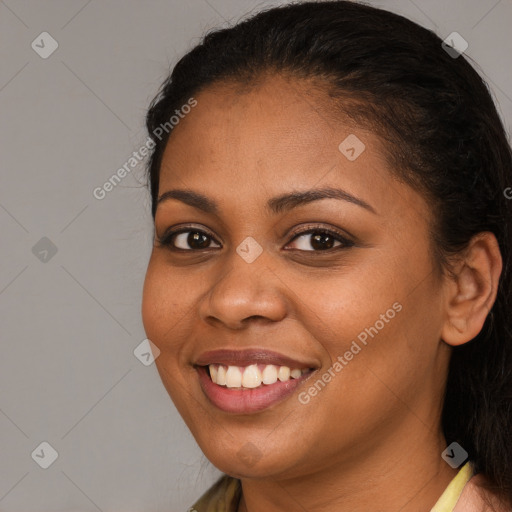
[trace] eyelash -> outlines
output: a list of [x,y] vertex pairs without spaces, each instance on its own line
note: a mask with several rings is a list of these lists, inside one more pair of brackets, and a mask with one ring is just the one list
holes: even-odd
[[[343,245],[323,250],[308,250],[294,249],[303,252],[316,252],[331,253],[332,251],[350,248],[356,244],[340,233],[332,229],[308,226],[304,229],[293,234],[289,243],[293,241],[300,236],[308,234],[326,234],[338,241]],[[157,237],[157,241],[160,247],[164,247],[175,252],[199,252],[203,250],[207,250],[210,248],[198,249],[185,249],[174,247],[172,244],[172,240],[174,236],[184,233],[192,232],[202,234],[218,243],[213,236],[204,230],[195,228],[191,226],[188,226],[170,231],[161,238]]]

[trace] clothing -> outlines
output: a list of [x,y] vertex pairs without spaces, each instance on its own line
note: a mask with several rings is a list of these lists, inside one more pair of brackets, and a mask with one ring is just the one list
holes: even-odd
[[452,512],[465,486],[474,474],[473,469],[469,460],[461,469],[458,473],[452,480],[443,493],[430,512]]
[[[234,478],[224,474],[219,480],[213,484],[187,512],[237,512],[237,510],[242,493],[241,484],[240,480]],[[452,512],[461,494],[464,487],[473,475],[473,468],[469,460],[459,471],[449,484],[430,512]]]
[[242,493],[240,480],[224,474],[222,477],[215,482],[187,512],[237,512],[237,510]]

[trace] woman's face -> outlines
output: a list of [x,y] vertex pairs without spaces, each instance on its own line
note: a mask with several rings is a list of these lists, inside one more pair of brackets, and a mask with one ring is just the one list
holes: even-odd
[[[274,77],[250,89],[236,92],[220,85],[206,89],[196,97],[197,105],[174,128],[163,157],[159,188],[160,196],[172,190],[187,190],[208,198],[209,209],[184,197],[169,197],[158,204],[155,222],[156,237],[162,237],[169,228],[186,229],[167,246],[153,248],[144,286],[142,312],[146,335],[161,351],[155,362],[167,391],[207,458],[222,471],[237,477],[300,476],[330,467],[344,468],[379,456],[388,463],[414,451],[414,444],[437,432],[449,352],[440,339],[443,318],[442,283],[434,270],[429,236],[430,212],[422,196],[390,175],[378,139],[373,133],[333,121],[328,101],[309,91],[305,83]],[[230,387],[213,383],[202,365],[225,361]],[[330,188],[342,191],[328,198],[275,200],[282,196]],[[315,369],[286,381],[287,366],[266,351],[291,359],[289,369]],[[239,372],[249,366],[246,389],[240,389]],[[228,358],[206,353],[223,349],[236,352]],[[278,372],[277,383],[257,385],[260,377],[272,382]]]

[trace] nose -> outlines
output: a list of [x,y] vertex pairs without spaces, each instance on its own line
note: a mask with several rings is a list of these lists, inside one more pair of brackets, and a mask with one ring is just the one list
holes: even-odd
[[203,296],[199,305],[199,315],[202,320],[211,324],[220,324],[232,330],[239,330],[245,328],[253,321],[264,323],[270,323],[280,321],[286,316],[289,303],[286,296],[286,287],[276,274],[268,266],[263,263],[263,259],[248,263],[235,254],[228,269],[223,269],[220,276],[215,280],[208,293]]

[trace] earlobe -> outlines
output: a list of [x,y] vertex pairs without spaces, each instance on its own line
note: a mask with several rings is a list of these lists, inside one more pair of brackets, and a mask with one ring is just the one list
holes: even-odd
[[446,343],[454,346],[461,345],[475,338],[480,332],[496,298],[499,280],[502,269],[502,260],[498,243],[494,234],[490,232],[482,232],[473,237],[454,269],[454,276],[446,277],[445,299],[446,317],[441,336]]

